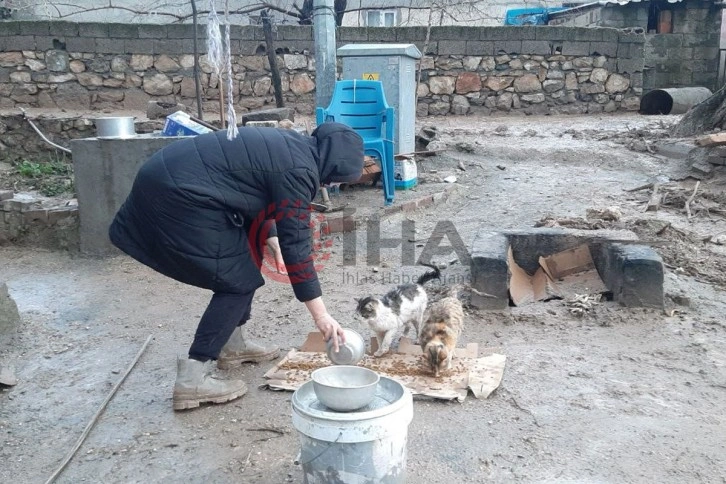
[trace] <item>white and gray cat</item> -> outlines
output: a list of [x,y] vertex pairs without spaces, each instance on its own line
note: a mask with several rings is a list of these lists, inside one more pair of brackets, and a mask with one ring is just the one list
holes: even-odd
[[391,290],[381,297],[368,296],[357,300],[356,312],[365,320],[376,335],[378,343],[378,350],[374,353],[374,357],[381,357],[389,351],[394,336],[399,328],[403,327],[403,336],[407,335],[412,326],[415,330],[418,338],[420,328],[428,302],[428,296],[423,286],[426,282],[436,279],[440,279],[440,272],[438,268],[432,265],[422,264],[433,269],[419,277],[414,283],[400,285]]

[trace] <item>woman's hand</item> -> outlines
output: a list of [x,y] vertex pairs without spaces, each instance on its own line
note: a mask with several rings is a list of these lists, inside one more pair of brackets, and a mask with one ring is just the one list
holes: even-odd
[[333,317],[326,313],[322,316],[319,317],[314,320],[316,326],[323,335],[326,342],[333,338],[333,347],[336,354],[339,350],[339,343],[345,343],[345,336],[343,330],[338,322]]
[[279,240],[277,236],[267,238],[267,245],[274,258],[275,266],[278,273],[283,274],[287,274],[285,263],[280,249]]
[[335,352],[338,352],[340,343],[345,343],[345,335],[340,325],[327,311],[324,303],[321,297],[319,297],[304,303],[313,318],[315,325],[322,334],[326,342],[333,338],[333,347]]

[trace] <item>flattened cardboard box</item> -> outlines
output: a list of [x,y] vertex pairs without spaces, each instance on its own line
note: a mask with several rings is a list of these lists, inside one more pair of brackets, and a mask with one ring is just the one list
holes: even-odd
[[[482,357],[478,357],[478,346],[475,342],[463,348],[456,348],[451,370],[436,378],[427,371],[420,347],[413,344],[409,338],[401,338],[397,352],[378,358],[366,354],[359,365],[375,371],[384,376],[395,379],[408,388],[413,394],[438,399],[464,401],[470,389],[475,398],[486,398],[500,385],[507,356],[494,352]],[[266,385],[269,389],[294,391],[310,379],[311,373],[316,369],[332,365],[325,351],[325,343],[320,332],[312,332],[298,351],[293,349],[276,365],[263,376],[267,379]],[[376,339],[371,338],[371,353],[376,349]]]
[[607,290],[595,266],[588,246],[584,244],[577,247],[560,252],[547,257],[539,257],[540,268],[531,276],[517,264],[513,256],[512,247],[508,251],[508,261],[510,272],[510,295],[515,306],[521,306],[538,301],[546,301],[552,299],[561,299],[566,296],[573,296],[577,294],[594,294],[601,293]]

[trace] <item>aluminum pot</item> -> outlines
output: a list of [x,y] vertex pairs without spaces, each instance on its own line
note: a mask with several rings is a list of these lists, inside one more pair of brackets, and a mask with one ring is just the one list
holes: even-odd
[[328,358],[336,365],[355,365],[361,361],[365,354],[366,346],[365,341],[361,335],[352,329],[344,329],[345,338],[346,342],[344,344],[339,342],[339,351],[335,354],[332,337],[327,343],[326,348]]
[[369,369],[358,366],[335,366],[335,365],[318,369],[312,372],[311,376],[314,391],[319,401],[328,408],[335,411],[346,412],[357,410],[366,406],[372,402],[375,396],[380,379],[377,373]]
[[97,137],[103,139],[121,139],[134,137],[136,135],[134,122],[136,117],[103,117],[93,119],[97,132]]

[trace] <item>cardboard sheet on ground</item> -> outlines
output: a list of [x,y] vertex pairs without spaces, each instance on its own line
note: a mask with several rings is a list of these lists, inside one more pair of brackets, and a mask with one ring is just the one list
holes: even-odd
[[510,281],[510,294],[515,305],[520,306],[538,301],[545,301],[556,298],[572,297],[577,294],[596,294],[608,291],[594,265],[588,245],[584,244],[577,247],[560,252],[547,257],[539,257],[540,268],[531,276],[515,262],[511,247],[508,254],[508,259],[511,276]]
[[[366,354],[359,365],[373,370],[384,376],[395,379],[404,385],[415,395],[425,396],[438,399],[464,401],[470,389],[475,398],[487,398],[499,385],[503,376],[506,356],[489,350],[488,355],[479,357],[478,344],[470,344],[465,348],[456,348],[452,369],[437,378],[429,374],[424,364],[421,349],[407,338],[401,338],[399,346],[395,352],[379,358]],[[320,333],[314,332],[309,334],[306,340],[299,350],[293,349],[276,365],[263,376],[267,379],[266,385],[269,389],[294,391],[310,379],[310,375],[315,369],[332,365],[325,351],[325,344]],[[376,339],[371,338],[371,352],[376,350]]]

